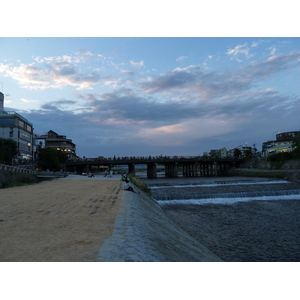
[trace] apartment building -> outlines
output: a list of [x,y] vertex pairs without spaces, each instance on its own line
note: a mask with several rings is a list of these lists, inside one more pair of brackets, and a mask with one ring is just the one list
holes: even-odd
[[67,139],[65,135],[60,135],[55,132],[51,130],[46,133],[46,134],[38,136],[35,137],[35,142],[36,150],[38,153],[38,149],[41,148],[49,147],[56,150],[61,151],[67,154],[69,160],[76,159],[77,155],[76,154],[76,146],[72,141],[71,139]]
[[21,159],[32,160],[33,150],[33,125],[25,118],[16,112],[14,111],[4,111],[4,94],[0,91],[0,138],[11,139],[17,142],[18,148],[18,152],[17,159]]

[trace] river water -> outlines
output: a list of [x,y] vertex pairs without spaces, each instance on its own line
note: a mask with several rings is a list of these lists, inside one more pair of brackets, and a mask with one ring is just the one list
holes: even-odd
[[234,262],[293,262],[300,261],[300,184],[286,181],[255,178],[233,177],[222,177],[207,178],[200,177],[196,178],[186,178],[168,179],[160,178],[155,180],[143,179],[152,190],[152,196],[160,205],[167,215],[187,232],[225,261]]

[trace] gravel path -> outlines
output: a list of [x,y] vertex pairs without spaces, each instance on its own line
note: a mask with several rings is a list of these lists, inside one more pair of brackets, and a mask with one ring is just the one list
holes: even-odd
[[97,261],[98,252],[104,241],[112,235],[115,220],[119,212],[119,207],[122,201],[123,189],[120,177],[106,180],[102,178],[89,178],[78,175],[32,185],[2,189],[0,195],[0,262],[86,262]]

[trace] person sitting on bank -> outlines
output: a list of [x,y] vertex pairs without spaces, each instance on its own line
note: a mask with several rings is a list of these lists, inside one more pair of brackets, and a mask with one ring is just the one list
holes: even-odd
[[126,190],[130,191],[135,192],[131,186],[130,185],[129,181],[127,180],[126,179],[126,183],[124,189],[125,190]]

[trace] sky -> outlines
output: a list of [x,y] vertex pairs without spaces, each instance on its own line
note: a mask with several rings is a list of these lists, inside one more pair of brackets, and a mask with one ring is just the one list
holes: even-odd
[[[48,18],[37,14],[31,23],[33,12],[23,16],[21,7],[17,19],[23,18],[24,22],[10,33],[0,31],[0,89],[5,95],[5,110],[17,111],[32,123],[36,134],[43,134],[51,130],[66,136],[76,144],[77,153],[80,157],[145,156],[168,155],[189,156],[200,155],[213,149],[232,148],[239,146],[255,146],[260,152],[262,143],[274,139],[277,132],[300,130],[299,113],[300,98],[299,94],[300,44],[299,36],[283,36],[283,25],[278,25],[277,15],[270,14],[271,20],[267,21],[263,14],[249,6],[247,15],[224,14],[225,3],[223,7],[215,11],[218,22],[195,10],[183,18],[178,17],[186,12],[182,6],[175,7],[174,14],[168,14],[169,22],[164,17],[165,5],[160,13],[151,8],[147,16],[131,9],[126,16],[121,18],[122,8],[114,11],[115,17],[125,21],[115,25],[110,16],[96,19],[97,10],[85,17],[81,7],[77,8],[71,21],[62,23],[63,9],[58,12],[49,6]],[[38,31],[43,17],[48,25],[47,30]],[[289,9],[291,18],[282,23],[294,22],[293,11]],[[11,20],[10,14],[4,14],[4,24]],[[260,24],[276,30],[268,32]],[[145,17],[148,27],[140,21]],[[284,8],[278,7],[276,12],[283,12]],[[56,29],[52,28],[54,14]],[[246,20],[248,27],[242,23],[242,19]],[[253,32],[253,24],[259,24]],[[82,28],[88,28],[83,35]],[[270,11],[270,5],[265,8]],[[80,22],[76,15],[80,15]]]

